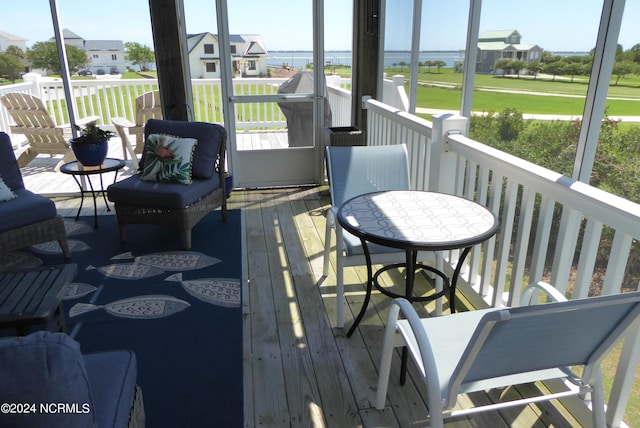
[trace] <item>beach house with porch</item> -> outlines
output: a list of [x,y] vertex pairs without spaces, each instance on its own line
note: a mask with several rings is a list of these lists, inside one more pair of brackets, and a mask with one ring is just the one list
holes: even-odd
[[[239,75],[243,77],[256,77],[267,76],[267,51],[260,35],[250,34],[230,35],[230,52],[232,59],[232,67],[234,75]],[[189,65],[192,78],[220,78],[220,52],[218,36],[210,33],[206,32],[188,35],[187,40],[189,55]]]
[[501,59],[520,60],[526,62],[531,62],[540,61],[543,49],[537,45],[533,44],[525,44],[521,43],[522,36],[517,30],[509,29],[510,30],[487,31],[479,35],[478,44],[478,58],[476,72],[483,73],[493,73],[495,70],[495,63]]

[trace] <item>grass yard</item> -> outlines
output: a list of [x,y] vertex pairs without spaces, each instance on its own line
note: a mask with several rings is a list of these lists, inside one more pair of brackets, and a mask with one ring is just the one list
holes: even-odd
[[[533,95],[518,93],[496,92],[475,89],[473,96],[473,112],[501,112],[508,108],[514,108],[524,113],[537,114],[582,115],[584,110],[585,98]],[[438,87],[419,86],[417,90],[416,106],[438,109],[456,110],[460,109],[461,89],[449,89]],[[640,101],[618,100],[611,99],[607,104],[607,114],[614,116],[640,116]]]
[[[572,84],[569,76],[558,76],[555,81],[547,77],[539,77],[535,79],[528,77],[517,78],[478,74],[475,78],[473,101],[473,111],[482,112],[499,112],[509,108],[514,108],[524,113],[539,114],[582,115],[588,84],[587,76],[577,76]],[[443,69],[439,72],[420,72],[418,76],[419,85],[417,91],[417,106],[437,109],[458,110],[460,106],[462,77],[462,73],[455,73],[450,69]],[[619,85],[613,85],[614,77],[608,93],[607,114],[613,116],[640,116],[640,76],[633,75],[619,80]],[[388,75],[403,74],[408,78],[408,69],[387,69]],[[529,94],[533,92],[546,95]],[[514,91],[518,93],[511,93],[507,91]]]

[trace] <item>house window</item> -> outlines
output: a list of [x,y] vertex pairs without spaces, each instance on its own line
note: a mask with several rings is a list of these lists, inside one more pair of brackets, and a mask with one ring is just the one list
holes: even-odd
[[97,54],[93,54],[93,58],[95,59],[99,58],[99,55]]
[[212,73],[216,72],[216,64],[213,62],[208,62],[206,63],[205,64],[207,73]]
[[248,69],[251,70],[256,70],[256,61],[254,60],[249,60],[248,63]]
[[231,54],[236,54],[236,47],[235,45],[231,45],[230,50],[231,50]]
[[205,44],[204,47],[204,53],[207,54],[214,54],[214,45],[212,44]]
[[117,56],[116,54],[112,54],[111,57],[112,60],[115,61],[117,60]]

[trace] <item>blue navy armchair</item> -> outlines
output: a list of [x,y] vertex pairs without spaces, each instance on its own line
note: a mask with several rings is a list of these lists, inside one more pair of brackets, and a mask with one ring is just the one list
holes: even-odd
[[58,215],[54,202],[42,196],[33,193],[26,189],[15,156],[9,136],[5,132],[0,132],[0,184],[2,196],[0,200],[0,255],[20,248],[51,241],[58,242],[66,258],[71,258],[63,218]]
[[[172,148],[177,151],[190,141],[197,140],[193,148],[190,174],[175,175],[188,180],[182,183],[145,178],[145,164],[149,165],[157,154],[167,148],[158,144],[155,151],[149,150],[146,142],[140,165],[142,172],[109,186],[107,193],[110,201],[114,202],[121,240],[126,241],[125,226],[129,224],[150,224],[175,228],[180,231],[183,247],[188,250],[191,246],[191,229],[206,215],[217,208],[221,208],[222,219],[226,221],[227,201],[225,187],[226,130],[221,125],[199,122],[187,122],[150,119],[145,126],[145,138],[148,142],[151,136],[163,136],[180,137]],[[179,170],[183,167],[175,167]]]
[[[9,427],[126,428],[144,427],[146,421],[141,389],[137,384],[137,363],[135,353],[127,350],[118,350],[82,355],[79,343],[66,334],[40,331],[27,336],[0,339],[0,396],[4,402],[22,406],[22,411],[0,413],[0,426]],[[61,411],[58,405],[67,406]]]

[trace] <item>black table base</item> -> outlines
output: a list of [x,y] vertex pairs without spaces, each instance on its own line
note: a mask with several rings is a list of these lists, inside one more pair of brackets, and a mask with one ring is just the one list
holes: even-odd
[[[374,274],[372,264],[371,255],[366,241],[361,239],[365,256],[367,268],[367,287],[365,299],[359,313],[354,321],[347,334],[347,338],[351,336],[364,316],[370,300],[372,291],[374,287],[382,293],[392,298],[397,298],[402,297],[411,302],[425,302],[435,300],[449,293],[450,309],[451,313],[455,313],[455,294],[458,278],[465,260],[472,247],[467,247],[463,249],[460,255],[451,280],[445,273],[434,267],[423,264],[417,262],[418,251],[414,250],[406,250],[406,262],[386,265],[381,268]],[[429,271],[440,277],[443,281],[443,289],[429,296],[414,296],[413,291],[416,271]],[[380,284],[379,277],[382,273],[392,269],[402,268],[406,267],[406,286],[404,295],[391,292]],[[406,370],[408,354],[405,346],[402,351],[402,359],[400,383],[404,384],[406,380]]]
[[[114,177],[113,182],[115,183],[117,179],[117,172],[125,166],[125,161],[120,159],[112,158],[106,158],[101,166],[89,167],[83,166],[77,161],[75,161],[64,164],[60,169],[61,172],[72,176],[80,190],[80,204],[76,216],[76,221],[78,220],[83,206],[84,198],[85,194],[91,194],[93,200],[94,210],[94,228],[98,228],[97,201],[98,194],[101,192],[106,206],[107,211],[111,211],[106,196],[106,189],[104,188],[103,173],[114,172]],[[94,188],[91,178],[92,175],[99,175],[100,185],[99,189]],[[85,177],[88,182],[90,190],[86,189],[80,177]]]

